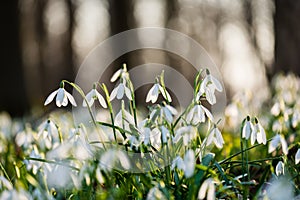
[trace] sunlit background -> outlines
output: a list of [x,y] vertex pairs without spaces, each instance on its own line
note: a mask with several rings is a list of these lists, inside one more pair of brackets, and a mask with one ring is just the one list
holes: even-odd
[[[278,70],[274,70],[275,50],[275,31],[276,13],[276,5],[281,1],[263,0],[244,1],[234,0],[130,0],[126,1],[108,0],[16,0],[10,5],[2,3],[2,18],[12,17],[12,25],[8,25],[4,18],[2,26],[6,33],[2,33],[2,40],[6,41],[2,47],[2,57],[3,62],[1,80],[1,110],[7,110],[13,114],[22,114],[42,105],[45,98],[51,91],[58,87],[59,82],[62,78],[74,81],[79,66],[90,51],[98,44],[110,36],[129,29],[140,27],[165,27],[179,31],[193,38],[204,47],[217,65],[222,74],[226,89],[229,98],[240,92],[247,91],[252,91],[258,99],[264,99],[269,95],[268,84],[270,77]],[[177,57],[173,58],[157,51],[142,51],[132,55],[125,55],[113,64],[112,71],[120,67],[122,62],[126,62],[130,67],[154,61],[171,65],[181,65],[181,71],[188,76],[190,69],[184,67],[185,63]],[[20,57],[19,62],[12,62],[12,57],[18,59],[16,55]],[[278,20],[278,24],[282,24],[284,20]]]

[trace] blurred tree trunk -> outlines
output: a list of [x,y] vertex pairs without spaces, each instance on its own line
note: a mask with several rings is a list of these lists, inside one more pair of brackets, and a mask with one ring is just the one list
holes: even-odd
[[25,113],[28,108],[28,102],[25,89],[23,72],[21,54],[20,49],[19,26],[19,14],[18,5],[19,5],[17,0],[13,0],[8,3],[1,3],[0,10],[0,16],[2,28],[0,32],[1,48],[1,60],[2,70],[0,74],[0,88],[1,92],[0,105],[0,110],[7,110],[10,114],[19,116]]
[[280,71],[285,72],[293,72],[300,75],[300,58],[299,54],[300,48],[300,25],[299,21],[300,17],[300,1],[286,0],[275,0],[275,13],[274,17],[275,35],[275,58],[274,69],[273,73],[280,72]]
[[[110,23],[111,31],[111,35],[114,35],[119,33],[136,27],[136,24],[134,16],[134,7],[133,0],[110,0],[109,3]],[[134,64],[130,62],[132,61],[133,62],[128,55],[125,55],[120,58],[114,63],[113,70],[115,70],[121,67],[123,63],[128,63],[126,64],[130,67]],[[117,49],[119,44],[117,44],[113,46]]]

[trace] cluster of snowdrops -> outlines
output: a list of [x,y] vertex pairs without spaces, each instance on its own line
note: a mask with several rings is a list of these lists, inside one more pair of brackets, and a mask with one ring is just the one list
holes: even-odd
[[[257,114],[248,111],[259,103],[245,95],[236,96],[226,109],[226,121],[223,129],[220,128],[220,119],[215,118],[209,108],[217,102],[216,93],[224,92],[222,85],[207,69],[199,71],[194,80],[194,96],[189,106],[180,111],[172,106],[172,99],[164,83],[164,73],[158,75],[153,85],[146,95],[146,102],[151,104],[146,115],[139,112],[136,106],[135,90],[125,65],[111,77],[111,82],[119,81],[110,93],[105,84],[96,82],[90,91],[85,94],[79,85],[65,80],[61,81],[60,87],[49,95],[45,102],[45,106],[53,102],[59,107],[68,105],[84,107],[89,116],[88,123],[75,124],[69,112],[53,112],[39,124],[30,124],[16,119],[12,120],[7,114],[1,113],[0,119],[0,199],[119,199],[123,198],[134,199],[259,199],[292,199],[300,194],[299,188],[300,182],[299,174],[300,150],[299,140],[300,104],[298,100],[300,83],[298,78],[292,75],[285,76],[279,75],[273,82],[272,98],[265,102],[259,104],[260,110]],[[67,83],[82,97],[80,104],[65,88]],[[121,107],[116,113],[113,108],[112,101],[118,101]],[[102,107],[98,113],[93,109],[95,104]],[[160,94],[163,100],[158,102]]]

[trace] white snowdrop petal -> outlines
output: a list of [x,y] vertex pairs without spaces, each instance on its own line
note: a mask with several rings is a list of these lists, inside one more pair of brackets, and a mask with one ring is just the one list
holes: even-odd
[[176,165],[179,170],[185,170],[185,164],[183,160],[180,156],[177,156],[174,161],[175,161]]
[[277,135],[273,137],[273,138],[269,144],[268,153],[270,153],[274,151],[275,151],[275,150],[278,146],[280,141],[280,137],[277,133]]
[[71,94],[66,91],[65,92],[65,93],[68,99],[72,105],[76,107],[77,105],[74,98]]
[[[148,92],[147,96],[146,97],[146,102],[148,102],[152,101],[152,103],[156,102],[158,96],[158,92],[155,92],[156,84],[154,84],[150,89]],[[156,95],[156,100],[155,98]]]
[[56,105],[59,107],[61,107],[62,103],[63,104],[65,97],[65,92],[63,91],[66,91],[62,88],[59,88],[58,91],[56,98]]
[[211,80],[217,90],[217,91],[222,92],[223,90],[223,88],[220,82],[218,81],[220,80],[218,80],[214,77],[211,75],[210,76]]
[[128,87],[124,87],[125,91],[125,93],[128,99],[131,100],[132,100],[132,97],[130,89]]
[[222,135],[219,129],[217,128],[216,127],[215,136],[218,143],[219,144],[221,145],[218,145],[222,148],[224,143],[225,143],[223,139]]
[[166,120],[170,123],[174,120],[173,119],[171,112],[165,107],[163,107],[162,110],[164,114]]
[[117,87],[113,89],[110,95],[110,101],[111,101],[117,96],[118,88],[119,87]]
[[214,91],[212,91],[208,89],[205,91],[206,96],[206,100],[211,104],[209,105],[214,105],[216,102],[216,98],[213,92]]
[[207,196],[207,200],[215,200],[215,186],[213,182],[214,181],[211,181],[208,187]]
[[280,140],[282,148],[283,153],[286,155],[288,154],[288,146],[286,141],[284,137],[281,135],[280,138]]
[[254,144],[256,140],[256,138],[257,136],[256,137],[257,134],[257,133],[255,129],[255,127],[252,131],[251,136],[251,145],[255,145]]
[[130,163],[130,162],[127,155],[122,151],[118,151],[117,154],[118,157],[122,167],[127,170],[129,170],[131,166]]
[[198,193],[198,199],[202,200],[205,199],[206,195],[206,192],[208,188],[209,180],[208,179],[204,181],[201,186]]
[[260,124],[260,131],[262,134],[262,136],[263,144],[266,145],[267,139],[266,138],[266,134],[264,129]]
[[194,151],[190,149],[190,150],[187,151],[184,157],[184,166],[185,164],[184,174],[186,178],[189,178],[193,176],[195,167],[196,164]]
[[[66,94],[67,93],[65,93],[62,104],[62,106],[67,106],[68,102],[68,98]],[[66,92],[66,91],[65,90],[65,92]]]
[[297,165],[300,161],[300,149],[298,149],[296,154],[295,157],[295,164]]
[[284,175],[284,163],[281,161],[279,161],[277,165],[276,164],[276,168],[275,171],[277,176],[282,175]]
[[128,111],[124,110],[124,114],[126,119],[128,122],[128,123],[132,124],[136,124],[134,122],[134,118]]
[[201,107],[204,111],[206,115],[210,120],[211,121],[215,120],[214,119],[213,115],[211,113],[208,109],[201,105]]
[[121,74],[122,70],[123,69],[120,69],[116,71],[113,75],[110,80],[111,82],[115,82]]
[[86,101],[84,99],[82,105],[83,107],[87,107],[87,106],[86,102],[87,101],[89,106],[90,106],[94,103],[93,94],[92,90],[86,95],[85,99],[86,97]]
[[171,115],[177,115],[178,114],[177,110],[173,107],[169,105],[164,106],[173,114]]
[[118,88],[117,93],[117,99],[122,99],[124,95],[125,89],[125,87],[123,83],[120,83],[118,87],[116,88]]
[[55,96],[58,92],[59,88],[58,90],[53,91],[47,98],[44,104],[45,106],[52,102]]
[[166,90],[161,86],[158,84],[159,89],[165,100],[170,101],[168,102],[172,102],[172,100],[170,94],[166,91],[168,90]]
[[100,104],[103,108],[107,108],[107,105],[105,100],[103,96],[97,92],[97,97]]
[[196,107],[192,108],[189,112],[186,117],[186,121],[190,123],[191,123],[192,120],[194,116],[194,114],[195,110],[194,112],[195,108]]
[[161,126],[161,130],[162,138],[163,143],[167,143],[167,139],[169,136],[169,132],[167,128],[163,126]]
[[214,134],[215,130],[213,129],[210,133],[207,138],[206,144],[207,146],[211,145],[211,144],[213,141],[215,133]]

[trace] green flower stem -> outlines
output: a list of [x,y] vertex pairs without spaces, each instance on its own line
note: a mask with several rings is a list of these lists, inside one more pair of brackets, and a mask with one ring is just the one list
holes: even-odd
[[135,99],[134,88],[132,83],[130,79],[129,78],[128,83],[130,88],[132,100],[130,102],[131,106],[134,119],[135,125],[137,128],[137,115],[136,104]]
[[109,93],[105,84],[104,83],[101,85],[100,86],[104,92],[106,97],[107,104],[109,109],[110,115],[112,126],[114,137],[115,141],[117,142],[116,132],[114,122],[114,115],[112,105],[110,101],[110,97]]
[[13,185],[10,178],[5,169],[2,163],[0,161],[0,167],[4,174],[7,180]]
[[23,158],[26,160],[30,160],[42,162],[51,164],[55,164],[70,168],[73,170],[80,171],[80,169],[73,166],[71,166],[65,163],[61,162],[48,160],[39,158],[27,157]]
[[97,127],[97,124],[92,112],[91,107],[90,107],[88,102],[83,91],[82,90],[77,84],[70,82],[66,80],[62,80],[62,82],[68,83],[70,85],[81,95],[85,102],[87,106],[89,114],[96,129],[100,137],[100,140],[102,144],[104,149],[106,150],[105,143],[104,145],[103,139],[100,132],[99,131]]
[[[248,151],[256,147],[263,145],[264,144],[257,144],[255,145],[250,147],[243,150],[243,152],[241,152],[241,151],[234,154],[223,160],[219,162],[220,165],[224,164],[231,160],[233,158],[239,155],[244,152]],[[271,141],[272,139],[272,138],[268,140],[267,139],[267,143]]]

